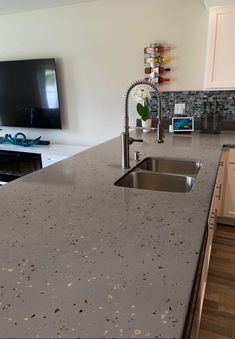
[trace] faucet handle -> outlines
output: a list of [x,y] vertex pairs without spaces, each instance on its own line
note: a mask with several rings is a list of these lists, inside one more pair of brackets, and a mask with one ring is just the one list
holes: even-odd
[[131,137],[129,137],[129,144],[132,144],[134,142],[143,142],[143,139],[135,139]]
[[138,152],[140,151],[135,151],[134,154],[134,161],[136,162],[140,161],[140,156],[143,156],[147,154],[142,153]]

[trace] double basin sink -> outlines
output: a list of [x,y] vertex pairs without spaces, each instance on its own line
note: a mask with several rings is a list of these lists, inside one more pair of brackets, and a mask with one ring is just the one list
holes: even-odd
[[180,192],[185,193],[190,192],[196,180],[199,171],[202,165],[200,161],[192,161],[176,159],[151,157],[148,157],[143,160],[137,165],[114,183],[117,186],[131,188],[148,190],[157,191],[176,192]]

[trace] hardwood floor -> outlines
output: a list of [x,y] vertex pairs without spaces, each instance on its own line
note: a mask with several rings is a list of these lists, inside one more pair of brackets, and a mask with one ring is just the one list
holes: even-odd
[[199,339],[235,339],[235,227],[233,227],[222,225],[218,225],[212,248],[212,252],[205,297],[202,315],[201,324],[199,335]]

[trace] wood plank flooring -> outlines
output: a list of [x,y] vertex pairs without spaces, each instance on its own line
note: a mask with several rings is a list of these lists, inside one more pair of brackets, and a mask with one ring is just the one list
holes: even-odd
[[235,339],[235,227],[232,227],[218,224],[212,248],[212,252],[207,284],[205,298],[202,315],[201,324],[199,335],[199,339]]

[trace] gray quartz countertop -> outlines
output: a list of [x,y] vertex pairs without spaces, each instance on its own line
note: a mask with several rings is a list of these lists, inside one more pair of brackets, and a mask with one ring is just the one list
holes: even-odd
[[154,144],[155,133],[143,133],[145,143],[131,145],[131,155],[136,149],[150,156],[157,156],[201,160],[202,166],[196,183],[190,193],[181,193],[157,192],[116,187],[112,184],[123,174],[120,165],[120,138],[116,138],[49,167],[21,178],[1,188],[0,223],[0,337],[5,338],[46,338],[50,337],[79,338],[129,338],[133,337],[160,338],[180,337],[185,323],[201,245],[206,223],[215,178],[222,145],[235,143],[235,134],[210,135],[166,135],[165,144]]

